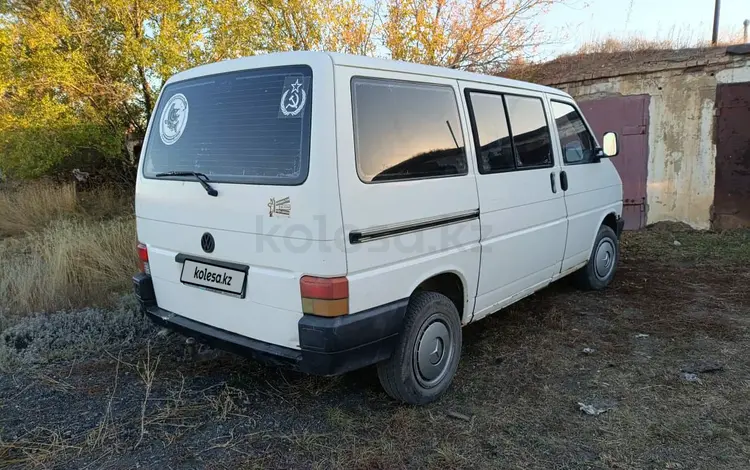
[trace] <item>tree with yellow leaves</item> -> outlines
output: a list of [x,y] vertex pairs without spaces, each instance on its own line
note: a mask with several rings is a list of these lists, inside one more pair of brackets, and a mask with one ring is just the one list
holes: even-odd
[[124,140],[126,131],[142,135],[160,89],[168,77],[181,70],[204,63],[269,52],[295,50],[324,50],[376,56],[485,72],[523,56],[541,40],[533,20],[553,4],[568,0],[3,0],[0,9],[0,170],[9,175],[32,177],[104,161],[127,161]]
[[384,43],[392,58],[402,60],[476,71],[495,70],[500,65],[523,56],[545,41],[541,38],[542,30],[532,21],[535,17],[545,13],[552,5],[563,2],[556,0],[387,0],[387,16],[383,26]]

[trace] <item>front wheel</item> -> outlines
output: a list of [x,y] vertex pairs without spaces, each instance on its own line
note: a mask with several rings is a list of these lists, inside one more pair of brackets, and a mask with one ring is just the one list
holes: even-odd
[[607,287],[612,281],[614,277],[619,259],[619,241],[613,229],[607,225],[602,225],[599,230],[590,258],[586,266],[576,273],[575,278],[576,283],[580,288],[588,290],[601,290]]
[[454,304],[444,295],[434,292],[417,292],[410,300],[404,322],[404,327],[393,355],[389,359],[378,364],[377,369],[381,384],[389,396],[408,404],[421,405],[435,401],[448,390],[458,366],[462,343],[461,325],[458,312]]

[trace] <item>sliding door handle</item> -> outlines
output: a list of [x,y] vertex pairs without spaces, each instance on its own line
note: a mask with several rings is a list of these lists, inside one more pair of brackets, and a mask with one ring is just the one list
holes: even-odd
[[560,184],[561,188],[564,192],[568,190],[568,180],[567,175],[565,171],[560,172]]

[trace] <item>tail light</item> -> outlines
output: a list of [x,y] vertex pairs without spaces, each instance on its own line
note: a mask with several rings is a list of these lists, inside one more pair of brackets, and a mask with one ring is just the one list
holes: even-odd
[[310,276],[303,276],[300,280],[300,287],[303,313],[320,316],[332,317],[345,315],[349,313],[349,305],[348,300],[349,294],[348,285],[348,281],[346,277],[329,278],[322,278]]
[[140,271],[146,274],[150,274],[149,259],[148,254],[148,250],[146,245],[138,241],[137,247],[137,251],[139,260],[139,267]]

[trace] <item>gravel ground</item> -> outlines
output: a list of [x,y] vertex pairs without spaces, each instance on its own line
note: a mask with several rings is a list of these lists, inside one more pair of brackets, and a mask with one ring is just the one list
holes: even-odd
[[582,293],[562,282],[464,330],[464,351],[458,374],[449,394],[437,403],[421,408],[398,405],[383,395],[372,367],[333,379],[312,377],[268,366],[208,348],[187,349],[181,336],[160,332],[134,315],[128,299],[112,311],[87,311],[38,316],[18,321],[0,334],[0,468],[385,468],[621,468],[685,469],[750,468],[750,270],[750,232],[724,234],[696,233],[669,226],[625,236],[621,268],[613,287],[601,293]]

